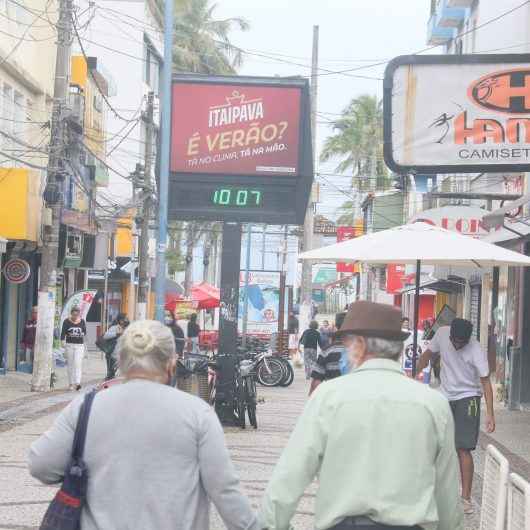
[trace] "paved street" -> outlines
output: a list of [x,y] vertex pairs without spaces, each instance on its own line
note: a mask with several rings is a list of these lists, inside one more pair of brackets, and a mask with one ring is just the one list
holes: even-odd
[[[41,485],[30,477],[26,469],[26,452],[31,442],[50,426],[59,411],[70,398],[71,394],[58,393],[41,399],[38,408],[35,399],[33,409],[26,407],[24,415],[11,423],[1,422],[0,441],[0,530],[28,530],[37,528],[47,504],[55,492],[55,488]],[[243,489],[257,509],[273,468],[305,403],[307,387],[301,370],[297,370],[295,383],[288,388],[259,389],[264,402],[259,405],[259,430],[248,429],[244,431],[234,428],[226,429],[227,442],[241,478]],[[297,529],[311,529],[314,509],[315,485],[312,485],[304,495],[298,509],[294,524]],[[477,472],[474,495],[477,501],[480,495],[483,449],[479,449],[476,456]],[[467,520],[466,530],[478,530],[478,514]],[[214,512],[211,526],[212,530],[219,530],[225,527]]]

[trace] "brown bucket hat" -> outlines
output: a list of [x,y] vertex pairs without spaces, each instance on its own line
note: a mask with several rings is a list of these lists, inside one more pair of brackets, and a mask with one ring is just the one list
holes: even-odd
[[349,333],[365,337],[381,338],[391,340],[404,340],[409,337],[410,333],[402,330],[401,326],[402,320],[402,314],[399,309],[391,305],[375,303],[366,301],[359,301],[350,305],[349,309],[337,335],[342,336]]

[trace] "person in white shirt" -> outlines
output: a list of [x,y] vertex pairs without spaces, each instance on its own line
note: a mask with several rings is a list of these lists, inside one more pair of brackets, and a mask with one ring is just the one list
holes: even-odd
[[472,337],[473,325],[469,320],[455,318],[449,327],[441,327],[433,337],[428,348],[419,359],[417,372],[421,373],[431,359],[433,354],[439,353],[441,360],[441,391],[449,401],[455,422],[455,443],[459,458],[462,486],[462,501],[465,514],[470,514],[474,512],[471,500],[471,492],[474,469],[472,451],[476,448],[480,427],[480,402],[483,393],[486,404],[486,413],[485,426],[488,433],[495,431],[495,423],[493,405],[493,391],[489,376],[490,372],[487,356],[476,339]]

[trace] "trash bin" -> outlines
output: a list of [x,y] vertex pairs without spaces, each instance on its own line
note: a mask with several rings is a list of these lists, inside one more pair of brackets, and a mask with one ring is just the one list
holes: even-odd
[[182,391],[186,392],[201,398],[209,403],[208,368],[208,356],[197,354],[187,354],[184,359],[178,361],[177,370],[177,388]]

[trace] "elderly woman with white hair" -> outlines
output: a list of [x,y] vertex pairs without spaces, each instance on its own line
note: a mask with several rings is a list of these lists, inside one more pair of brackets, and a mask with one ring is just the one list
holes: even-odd
[[[155,321],[138,321],[129,326],[118,342],[120,369],[126,382],[96,394],[89,418],[84,457],[88,471],[88,489],[81,519],[81,530],[112,529],[171,530],[209,530],[209,498],[213,501],[228,529],[239,530],[257,528],[257,521],[249,502],[239,490],[239,483],[227,450],[221,426],[212,408],[200,399],[169,386],[176,369],[175,341],[170,329]],[[29,467],[32,475],[48,485],[62,481],[69,462],[76,424],[83,399],[78,397],[61,413],[50,430],[32,444],[29,456]]]

